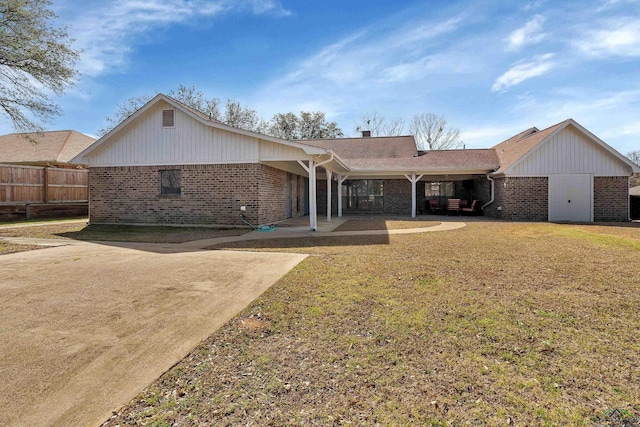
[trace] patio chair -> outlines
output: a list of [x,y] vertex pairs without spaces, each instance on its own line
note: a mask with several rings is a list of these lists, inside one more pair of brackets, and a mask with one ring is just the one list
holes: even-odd
[[466,199],[461,199],[460,202],[460,208],[461,210],[468,207],[469,203],[470,202]]
[[444,211],[444,209],[442,205],[440,205],[439,200],[436,198],[432,198],[430,199],[429,200],[429,208],[431,213],[440,212]]
[[480,211],[479,210],[479,203],[477,200],[473,200],[472,204],[469,207],[465,207],[461,208],[461,212],[467,214],[471,214],[469,215],[475,214]]
[[458,214],[459,216],[460,212],[460,199],[449,199],[448,202],[447,209],[448,213],[454,212]]

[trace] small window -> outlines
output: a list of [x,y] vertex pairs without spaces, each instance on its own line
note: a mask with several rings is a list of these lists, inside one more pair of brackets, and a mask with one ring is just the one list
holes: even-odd
[[181,170],[160,170],[161,188],[161,195],[181,195]]
[[174,127],[174,110],[162,110],[162,126],[165,127]]

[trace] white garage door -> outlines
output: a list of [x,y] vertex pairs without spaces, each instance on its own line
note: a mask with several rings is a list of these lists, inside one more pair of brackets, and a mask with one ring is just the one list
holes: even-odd
[[592,175],[588,174],[559,174],[549,176],[549,221],[593,222],[593,182]]

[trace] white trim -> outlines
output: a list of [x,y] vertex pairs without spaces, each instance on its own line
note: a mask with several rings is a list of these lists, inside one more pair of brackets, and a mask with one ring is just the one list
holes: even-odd
[[327,187],[327,222],[331,222],[332,206],[332,199],[331,201],[332,193],[332,171],[328,169],[325,169],[326,173]]
[[189,165],[214,165],[237,164],[264,164],[259,160],[239,160],[235,161],[211,162],[210,161],[202,162],[167,162],[142,163],[128,164],[104,164],[106,165],[98,164],[89,167],[89,169],[93,168],[110,167],[138,167],[161,166],[167,166],[178,165],[182,166]]

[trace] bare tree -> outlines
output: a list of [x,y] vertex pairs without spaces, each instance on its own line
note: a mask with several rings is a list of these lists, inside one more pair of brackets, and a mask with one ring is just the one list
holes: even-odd
[[128,99],[121,103],[115,113],[110,117],[106,117],[106,124],[97,131],[97,136],[101,137],[110,131],[115,127],[134,113],[150,100],[152,97],[148,95],[140,95],[142,96],[128,98]]
[[378,115],[376,111],[364,114],[356,123],[355,131],[358,133],[367,130],[371,132],[371,136],[395,136],[402,135],[404,132],[405,123],[403,119],[394,119],[388,122],[386,120],[383,116]]
[[172,90],[169,92],[169,96],[178,100],[184,104],[201,112],[204,113],[217,120],[221,119],[219,108],[220,102],[219,98],[206,98],[203,92],[196,89],[195,86],[187,87],[180,85],[176,91]]
[[292,140],[295,139],[306,139],[335,138],[344,136],[342,130],[338,127],[336,122],[327,122],[325,113],[317,111],[315,112],[308,112],[302,111],[299,117],[293,113],[282,113],[274,115],[270,123],[269,134],[280,138]]
[[[268,123],[261,119],[258,115],[256,111],[244,106],[235,100],[228,99],[226,102],[224,112],[219,111],[221,102],[218,98],[207,98],[204,93],[198,90],[194,87],[187,87],[180,85],[177,90],[170,90],[169,96],[186,105],[209,116],[214,119],[221,121],[230,126],[261,133],[265,133],[268,128]],[[106,117],[106,125],[101,128],[97,131],[97,135],[101,137],[130,116],[147,103],[154,95],[145,94],[140,96],[129,98],[119,105],[115,113],[110,117]]]
[[447,128],[447,122],[443,115],[439,117],[431,113],[423,114],[416,114],[411,121],[410,130],[414,136],[419,149],[424,150],[441,150],[458,148],[462,146],[462,142],[460,139],[460,131],[456,128]]
[[633,162],[638,165],[640,165],[640,150],[635,150],[637,151],[632,151],[627,153],[627,157]]
[[51,22],[57,17],[49,8],[52,4],[50,0],[0,0],[0,114],[6,115],[12,123],[15,130],[19,132],[43,131],[42,125],[35,122],[31,117],[41,122],[48,122],[52,116],[60,114],[59,106],[48,99],[47,90],[57,94],[62,94],[67,87],[75,84],[77,73],[74,67],[80,53],[71,47],[73,41],[68,35],[65,27],[54,27]]

